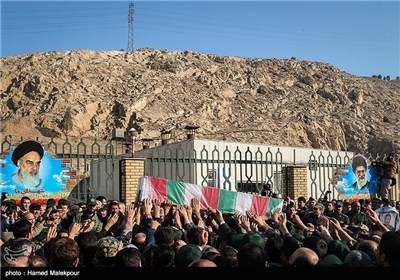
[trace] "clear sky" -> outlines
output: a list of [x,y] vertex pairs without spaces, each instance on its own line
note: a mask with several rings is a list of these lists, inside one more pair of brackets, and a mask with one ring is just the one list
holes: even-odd
[[[206,53],[253,58],[292,58],[328,63],[352,74],[361,76],[390,75],[392,79],[400,75],[400,1],[357,1],[353,2],[339,1],[256,1],[252,2],[228,1],[175,1],[134,1],[134,47],[173,50],[189,50]],[[128,44],[128,13],[129,1],[24,1],[1,1],[1,56],[9,56],[37,52],[86,49],[107,51],[126,49]]]

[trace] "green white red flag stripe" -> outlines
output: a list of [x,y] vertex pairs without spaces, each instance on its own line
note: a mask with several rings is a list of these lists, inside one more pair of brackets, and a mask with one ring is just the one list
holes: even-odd
[[244,214],[246,211],[250,210],[259,215],[266,215],[278,209],[282,209],[283,203],[282,199],[273,198],[232,191],[187,183],[149,176],[143,176],[140,181],[140,201],[146,198],[163,200],[168,199],[175,205],[191,205],[192,198],[197,198],[200,202],[201,209],[206,209],[210,208],[217,209],[224,213],[230,213],[239,212]]

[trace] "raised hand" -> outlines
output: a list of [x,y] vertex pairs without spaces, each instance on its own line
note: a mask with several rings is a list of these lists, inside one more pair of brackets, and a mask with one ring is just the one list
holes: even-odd
[[273,221],[277,224],[279,224],[280,209],[278,209],[272,213],[271,217]]
[[200,202],[197,198],[193,198],[191,202],[192,204],[193,213],[196,215],[198,215],[196,214],[200,215]]
[[161,224],[156,220],[152,220],[152,222],[150,224],[150,228],[154,229],[155,231]]
[[[50,241],[51,239],[56,237],[57,235],[57,226],[50,226],[48,230],[46,238],[46,242]],[[73,240],[73,237],[69,237],[72,238]],[[79,223],[78,225],[80,225]],[[78,231],[79,233],[79,230]]]
[[153,203],[154,211],[154,218],[160,218],[160,217],[161,201],[159,199],[155,199],[151,202]]
[[[74,239],[79,233],[82,227],[82,224],[81,223],[77,223],[73,222],[70,227],[69,232],[69,238]],[[53,228],[56,228],[56,226],[53,226]],[[51,226],[49,229],[50,232],[50,228],[52,228]]]
[[239,212],[235,212],[234,216],[233,216],[237,225],[240,226],[241,222],[241,220],[242,214]]
[[308,229],[310,232],[314,232],[315,231],[315,227],[314,224],[310,223],[306,223],[308,224],[306,225]]
[[86,224],[82,226],[81,232],[88,232],[92,231],[95,225],[95,221],[90,221],[92,222],[86,223]]
[[317,229],[319,233],[320,231],[320,236],[328,243],[333,240],[333,239],[329,232],[329,229],[323,225],[320,225]]
[[205,229],[208,233],[212,233],[213,231],[213,230],[212,226],[206,226]]
[[330,217],[329,220],[330,226],[331,224],[334,228],[334,229],[338,230],[342,228],[341,227],[340,222],[336,219],[332,217]]
[[[182,223],[180,217],[181,213],[183,215],[181,216],[186,215],[186,211],[185,213],[184,209],[182,210],[179,208],[185,208],[182,206],[178,206],[178,211],[175,211],[174,216],[173,214],[173,218],[175,225],[178,229],[182,229]],[[182,213],[184,212],[185,214]]]
[[286,235],[289,232],[286,225],[287,223],[287,218],[286,213],[281,213],[278,217],[278,221],[279,229],[282,234],[282,235]]
[[240,226],[245,230],[248,232],[251,231],[250,222],[248,217],[243,215],[241,218],[241,224]]
[[249,220],[253,222],[254,220],[254,214],[251,210],[247,210],[249,211],[246,211],[246,214],[249,219]]
[[216,217],[219,223],[225,222],[224,221],[222,212],[217,209],[215,215],[216,213]]
[[172,202],[169,200],[167,199],[163,201],[162,204],[161,204],[164,210],[164,215],[166,216],[168,215],[170,210],[172,206]]
[[184,205],[184,209],[185,208],[187,213],[187,217],[190,223],[193,223],[192,217],[193,211],[192,207],[187,205]]
[[145,215],[148,216],[146,215],[151,215],[152,203],[151,199],[150,198],[146,198],[144,201],[143,207]]
[[136,223],[140,224],[141,223],[142,211],[142,206],[136,206],[135,209],[135,219]]
[[255,222],[259,225],[264,225],[266,223],[264,218],[262,217],[264,216],[256,215],[256,213],[253,217],[254,222]]
[[119,217],[117,213],[114,214],[107,219],[105,227],[104,227],[107,232],[116,222],[117,222]]
[[203,229],[205,229],[205,224],[203,220],[201,218],[198,222],[197,226]]
[[255,222],[252,222],[250,225],[251,231],[256,232],[258,232],[259,231],[258,226],[259,225]]
[[128,204],[126,207],[126,221],[129,222],[133,222],[133,221],[135,217],[135,212],[136,210],[133,204]]
[[366,212],[367,217],[370,222],[374,224],[378,222],[379,220],[379,218],[377,214],[374,210],[370,209],[367,209]]

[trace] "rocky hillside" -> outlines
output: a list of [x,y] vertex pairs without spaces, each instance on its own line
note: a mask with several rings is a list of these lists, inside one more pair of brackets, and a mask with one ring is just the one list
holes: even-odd
[[68,133],[69,137],[110,139],[112,128],[125,128],[136,122],[142,125],[144,137],[159,139],[161,129],[172,130],[172,142],[185,138],[183,127],[188,124],[200,125],[197,138],[308,147],[359,152],[387,152],[394,149],[400,150],[400,81],[387,81],[351,75],[329,64],[299,60],[265,59],[230,57],[186,51],[164,51],[148,49],[141,49],[130,53],[120,52],[72,51],[39,53],[1,58],[1,126],[2,138],[6,135],[43,138],[52,137],[64,138],[62,122],[67,108],[71,112],[73,123],[72,129]]

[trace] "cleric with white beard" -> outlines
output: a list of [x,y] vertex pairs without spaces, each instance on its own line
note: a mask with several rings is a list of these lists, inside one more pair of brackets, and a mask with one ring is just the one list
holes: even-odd
[[41,186],[42,181],[39,177],[39,173],[41,161],[44,153],[43,147],[39,143],[35,141],[25,141],[18,146],[14,151],[12,155],[12,160],[14,164],[18,167],[18,171],[12,177],[14,183],[27,189],[32,190],[36,189]]

